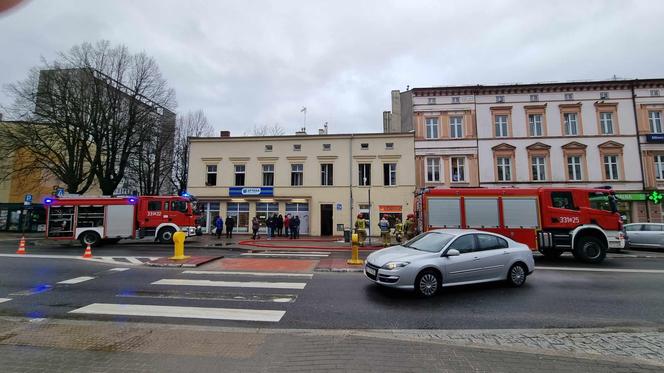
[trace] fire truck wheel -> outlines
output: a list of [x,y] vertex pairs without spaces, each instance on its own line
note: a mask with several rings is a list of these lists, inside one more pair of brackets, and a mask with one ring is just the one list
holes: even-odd
[[511,266],[507,276],[507,282],[513,287],[520,287],[525,283],[527,275],[527,270],[525,265],[521,263],[516,263]]
[[576,259],[589,263],[599,263],[603,261],[606,255],[606,248],[602,245],[601,241],[594,237],[590,236],[585,236],[578,239],[574,248],[573,254]]
[[81,234],[79,238],[80,241],[82,246],[85,247],[89,244],[94,247],[95,246],[96,246],[100,243],[101,239],[101,238],[97,232],[93,231],[86,231]]
[[173,234],[175,233],[175,229],[171,227],[165,227],[160,230],[158,235],[158,239],[160,243],[165,244],[169,244],[173,242],[172,237],[173,239]]
[[431,297],[435,295],[439,290],[441,286],[441,279],[440,275],[437,271],[430,269],[426,269],[418,274],[415,281],[415,289],[417,294],[423,297]]

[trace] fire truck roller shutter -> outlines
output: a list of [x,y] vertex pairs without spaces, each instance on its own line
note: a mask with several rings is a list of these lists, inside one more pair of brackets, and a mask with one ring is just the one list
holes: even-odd
[[507,228],[539,228],[538,203],[537,198],[507,198],[503,197],[503,207],[504,223]]
[[123,238],[132,237],[134,226],[134,213],[135,205],[109,205],[107,208],[106,237],[111,238]]
[[498,197],[488,197],[486,198],[465,198],[465,207],[466,225],[470,228],[496,228],[500,226],[498,206]]
[[461,223],[460,208],[460,198],[428,198],[427,202],[428,218],[428,222],[429,226],[434,227],[441,228],[445,227],[450,228],[460,228]]

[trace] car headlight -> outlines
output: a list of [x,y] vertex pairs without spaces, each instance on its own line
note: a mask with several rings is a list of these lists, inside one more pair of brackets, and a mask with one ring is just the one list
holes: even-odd
[[411,263],[409,262],[389,262],[382,267],[384,269],[392,270],[398,268],[404,267],[409,264]]

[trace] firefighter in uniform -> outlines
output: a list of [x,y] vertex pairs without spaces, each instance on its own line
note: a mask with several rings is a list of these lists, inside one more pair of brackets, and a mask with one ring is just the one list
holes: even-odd
[[403,225],[400,219],[398,218],[396,218],[395,226],[394,231],[395,238],[398,243],[400,243],[402,242],[403,232]]
[[415,230],[416,228],[413,214],[409,214],[408,213],[406,222],[404,223],[404,227],[406,240],[410,240],[411,239],[415,236]]
[[364,246],[366,238],[366,221],[363,217],[363,214],[358,214],[357,219],[355,223],[355,232],[358,236],[359,245]]
[[383,240],[383,246],[385,247],[389,246],[391,242],[390,231],[390,225],[386,215],[384,215],[378,224],[381,234],[381,236]]

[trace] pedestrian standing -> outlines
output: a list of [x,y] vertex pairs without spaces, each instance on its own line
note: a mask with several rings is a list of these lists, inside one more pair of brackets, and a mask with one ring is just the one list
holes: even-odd
[[355,233],[357,234],[359,246],[363,246],[365,245],[366,235],[366,225],[367,223],[362,213],[358,214],[357,219],[355,223]]
[[223,229],[223,222],[222,218],[218,215],[215,220],[214,225],[215,223],[216,235],[219,240],[220,239]]
[[232,235],[235,224],[235,219],[230,215],[228,215],[225,223],[226,227],[226,238],[232,238]]
[[276,220],[277,234],[280,238],[283,234],[283,228],[284,220],[282,215],[280,214],[277,218]]
[[269,240],[272,236],[272,215],[271,217],[268,213],[265,223],[267,230],[267,237]]
[[294,219],[294,223],[295,239],[299,239],[299,237],[300,221],[299,216],[296,215]]
[[252,233],[253,231],[252,239],[254,240],[258,238],[259,238],[258,232],[260,227],[260,225],[259,221],[257,217],[254,217],[252,220]]
[[289,233],[290,215],[291,214],[286,214],[284,218],[284,225],[285,235],[286,237],[290,237]]

